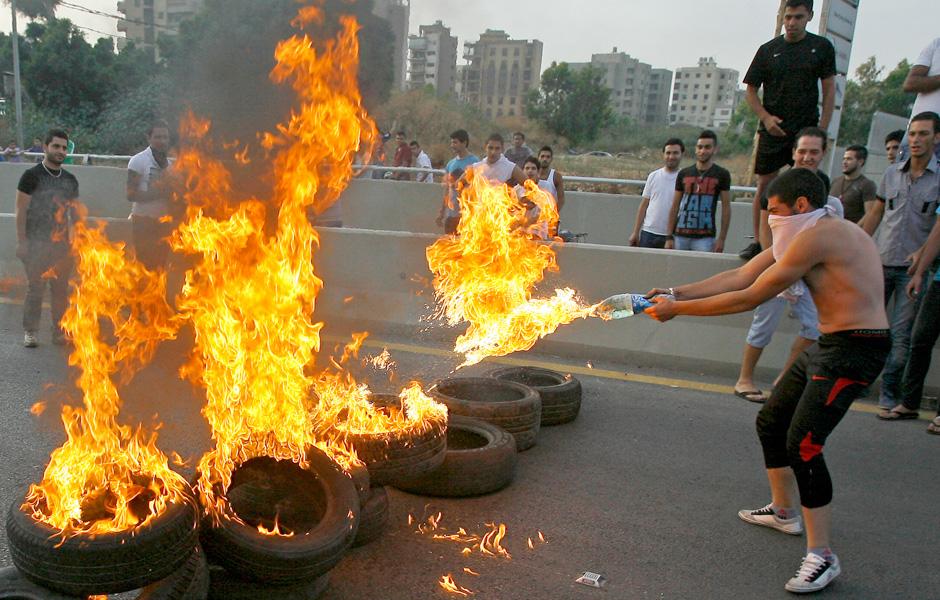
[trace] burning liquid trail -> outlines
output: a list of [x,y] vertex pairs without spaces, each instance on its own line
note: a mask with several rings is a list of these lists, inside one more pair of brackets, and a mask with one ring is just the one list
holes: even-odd
[[[552,333],[560,326],[593,315],[594,308],[583,304],[572,289],[556,289],[553,297],[533,298],[533,291],[546,272],[557,270],[555,252],[551,245],[539,242],[526,232],[525,209],[507,186],[491,184],[471,171],[460,195],[461,217],[456,236],[442,237],[427,249],[428,265],[433,274],[438,316],[444,317],[451,326],[467,322],[468,328],[456,341],[455,350],[466,357],[462,366],[472,365],[489,356],[499,356],[531,348],[537,340]],[[538,221],[527,229],[547,226],[557,220],[557,212],[549,196],[532,182],[526,181],[527,196],[540,208]]]

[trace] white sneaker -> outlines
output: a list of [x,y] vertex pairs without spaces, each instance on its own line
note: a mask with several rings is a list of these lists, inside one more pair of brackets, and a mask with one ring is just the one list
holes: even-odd
[[789,580],[785,586],[786,590],[793,593],[809,593],[816,592],[824,588],[842,572],[838,558],[834,554],[830,561],[814,553],[808,553],[802,560],[801,566],[794,577]]
[[791,535],[801,535],[803,531],[802,520],[800,515],[787,519],[783,519],[777,516],[776,512],[772,509],[772,504],[769,504],[763,508],[752,510],[743,510],[739,511],[738,515],[743,521],[754,524],[772,528]]
[[34,348],[38,346],[38,338],[36,332],[30,331],[25,331],[24,335],[24,339],[23,346],[29,348]]

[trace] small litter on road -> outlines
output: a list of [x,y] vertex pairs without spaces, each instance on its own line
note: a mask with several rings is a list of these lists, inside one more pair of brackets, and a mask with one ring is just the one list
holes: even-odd
[[606,584],[607,580],[603,575],[591,572],[584,572],[581,576],[576,579],[575,582],[589,587],[600,588]]

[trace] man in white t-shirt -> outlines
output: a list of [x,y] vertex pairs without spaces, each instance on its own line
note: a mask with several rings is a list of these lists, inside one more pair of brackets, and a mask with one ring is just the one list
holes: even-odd
[[642,194],[642,201],[639,207],[633,231],[629,238],[629,246],[663,249],[671,234],[668,229],[670,212],[674,197],[681,158],[685,150],[684,143],[679,138],[670,138],[665,143],[663,149],[664,167],[650,173]]
[[131,158],[128,164],[127,197],[132,204],[131,217],[132,223],[133,243],[137,259],[149,269],[165,269],[169,251],[167,239],[173,228],[169,202],[170,196],[170,187],[164,175],[171,165],[167,154],[170,142],[169,125],[163,121],[155,121],[148,131],[148,147]]
[[[417,141],[411,141],[410,146],[413,158],[412,167],[417,168],[432,169],[432,163],[427,153],[423,151]],[[434,183],[434,175],[430,172],[415,173],[415,181],[425,183]]]
[[[911,112],[912,116],[927,112],[933,112],[940,115],[940,36],[925,47],[914,62],[908,75],[903,84],[903,91],[910,93],[918,93]],[[906,132],[901,147],[901,154],[898,161],[904,161],[910,154]],[[935,148],[935,155],[940,161],[940,143]]]
[[520,185],[525,181],[525,177],[520,167],[508,159],[503,155],[504,139],[500,134],[494,133],[487,138],[485,146],[485,159],[471,166],[475,172],[492,183],[501,184],[507,184],[511,186]]

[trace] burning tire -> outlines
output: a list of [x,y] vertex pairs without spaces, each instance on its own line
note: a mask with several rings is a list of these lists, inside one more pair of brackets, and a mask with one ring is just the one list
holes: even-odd
[[315,600],[321,597],[328,587],[329,583],[329,573],[324,574],[310,581],[280,586],[262,583],[234,575],[219,566],[211,565],[209,569],[211,582],[209,587],[208,600]]
[[[367,464],[372,485],[384,485],[415,477],[433,470],[443,462],[446,449],[446,428],[444,424],[432,421],[426,430],[418,433],[410,432],[391,432],[384,434],[349,434],[347,440],[354,448],[359,458]],[[389,410],[402,404],[398,396],[389,394],[375,394],[372,398],[372,402],[379,410]]]
[[365,504],[363,504],[360,519],[360,523],[353,546],[356,547],[364,545],[380,537],[387,525],[389,517],[389,501],[385,486],[376,486],[371,488],[371,492]]
[[539,393],[542,403],[540,426],[546,426],[558,425],[573,421],[577,417],[581,406],[582,390],[580,382],[570,375],[566,375],[556,371],[535,367],[504,367],[493,370],[488,375],[499,380],[515,382],[531,387]]
[[495,492],[509,485],[514,478],[517,459],[516,443],[512,435],[499,427],[478,419],[451,415],[448,424],[448,448],[444,463],[436,470],[426,475],[398,486],[402,490],[425,496],[460,497],[480,495]]
[[[309,469],[302,469],[293,463],[264,458],[252,459],[235,471],[228,494],[232,515],[223,516],[217,525],[208,517],[204,520],[202,535],[203,546],[211,561],[240,577],[275,585],[286,585],[312,580],[326,573],[336,565],[353,542],[359,522],[360,508],[359,496],[353,481],[325,453],[312,451],[308,453]],[[259,481],[257,473],[268,473],[269,480]],[[247,485],[249,492],[239,498],[238,490]],[[277,529],[281,534],[272,534]]]
[[143,589],[137,600],[205,600],[208,595],[210,579],[208,565],[202,548],[197,545],[187,561],[180,570],[166,578]]
[[513,435],[518,451],[524,451],[535,445],[540,425],[541,401],[537,391],[527,386],[518,383],[485,377],[465,377],[439,380],[431,389],[430,395],[447,406],[451,414],[477,418],[501,427]]
[[143,525],[132,530],[93,536],[76,535],[62,541],[58,531],[26,514],[21,508],[23,501],[18,499],[8,513],[6,529],[11,556],[15,565],[24,576],[35,583],[55,591],[78,596],[115,593],[138,589],[171,576],[185,565],[198,542],[198,517],[195,502],[169,504],[166,510]]
[[11,566],[0,569],[0,598],[20,600],[78,600],[77,596],[63,595],[38,585],[27,579],[15,567]]

